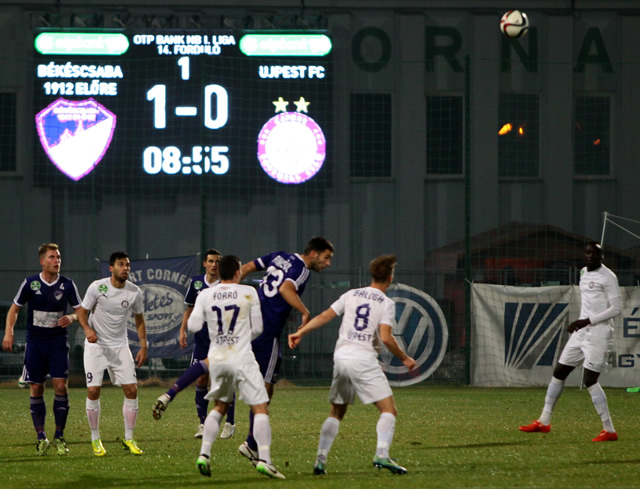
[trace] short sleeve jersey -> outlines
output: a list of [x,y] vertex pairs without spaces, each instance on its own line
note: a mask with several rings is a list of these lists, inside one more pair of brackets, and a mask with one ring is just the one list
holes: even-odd
[[256,290],[250,286],[232,283],[219,283],[203,291],[198,296],[190,320],[204,321],[208,328],[211,341],[209,348],[208,357],[212,363],[236,363],[240,364],[255,360],[251,347],[252,331],[262,328],[262,319],[259,300]]
[[37,274],[26,278],[22,283],[13,301],[16,306],[23,307],[28,303],[27,316],[27,339],[40,338],[44,339],[60,335],[67,335],[68,329],[57,325],[58,320],[65,314],[68,305],[74,308],[80,307],[81,298],[75,283],[71,279],[61,275],[52,283],[45,282],[41,274]]
[[375,346],[379,343],[379,324],[395,325],[395,302],[380,290],[372,287],[365,287],[348,291],[330,306],[337,315],[343,315],[334,352],[334,358],[377,361],[378,353]]
[[264,340],[271,340],[279,337],[292,308],[279,293],[280,286],[286,281],[291,281],[294,285],[298,295],[301,296],[308,280],[310,271],[306,266],[301,256],[297,253],[292,254],[282,251],[277,251],[256,259],[254,263],[257,270],[266,270],[265,274],[259,285],[258,292],[262,311],[264,326],[264,333],[255,341]]
[[[193,307],[196,301],[197,296],[204,290],[219,283],[219,279],[212,283],[208,283],[206,279],[206,274],[201,274],[193,277],[190,282],[184,299],[185,305]],[[196,341],[203,341],[208,342],[209,338],[208,327],[207,329],[206,324],[204,328],[195,334]]]
[[116,347],[128,344],[127,331],[128,323],[135,324],[131,313],[139,314],[144,312],[144,305],[142,293],[139,287],[127,280],[123,288],[116,288],[111,283],[111,276],[93,282],[88,288],[82,303],[83,308],[90,311],[89,324],[96,332],[98,345],[109,347]]
[[[615,297],[621,297],[618,281],[614,272],[604,265],[601,265],[597,270],[590,271],[585,267],[581,270],[579,286],[581,297],[581,307],[580,318],[590,318],[606,310],[611,305],[611,300]],[[613,327],[613,319],[609,319],[603,323]]]

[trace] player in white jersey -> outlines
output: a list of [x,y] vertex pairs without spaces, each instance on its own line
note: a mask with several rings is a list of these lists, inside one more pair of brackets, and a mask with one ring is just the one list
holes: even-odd
[[[138,411],[137,385],[135,368],[143,365],[147,358],[146,328],[143,314],[144,310],[143,296],[139,287],[127,280],[130,272],[130,261],[127,253],[119,251],[112,254],[110,258],[110,266],[111,276],[93,282],[88,288],[81,306],[78,311],[78,317],[87,337],[84,350],[84,363],[88,393],[86,404],[87,417],[90,426],[93,452],[96,456],[104,456],[106,452],[101,441],[99,430],[100,410],[100,395],[104,371],[108,370],[110,378],[115,385],[121,385],[124,393],[123,410],[125,434],[122,442],[124,449],[135,455],[140,455],[144,452],[139,448],[133,437]],[[132,313],[141,347],[136,355],[135,363],[128,344],[127,325]]]
[[210,459],[211,447],[220,428],[220,422],[233,399],[235,390],[239,392],[241,398],[251,407],[254,414],[254,435],[258,442],[259,461],[255,467],[260,473],[277,478],[285,478],[272,464],[270,452],[271,432],[267,407],[269,399],[259,367],[251,348],[251,341],[262,333],[263,323],[258,295],[253,287],[239,284],[241,276],[241,262],[236,256],[230,255],[221,259],[219,265],[220,283],[204,290],[197,296],[193,310],[188,320],[188,330],[195,333],[201,330],[206,322],[209,331],[210,343],[208,355],[210,382],[210,390],[206,398],[215,402],[205,421],[201,449],[196,465],[202,475],[211,476]]
[[594,406],[602,421],[603,429],[592,441],[616,441],[618,437],[612,423],[605,394],[598,381],[600,373],[605,366],[613,331],[613,319],[620,314],[622,309],[620,289],[616,275],[602,263],[603,253],[599,243],[591,242],[586,246],[585,255],[586,266],[580,271],[580,281],[581,307],[580,318],[566,326],[571,335],[561,354],[546,393],[544,408],[540,417],[528,425],[520,426],[520,431],[549,433],[550,429],[550,421],[553,409],[562,392],[565,380],[575,367],[582,363],[584,370],[583,380],[591,396]]
[[347,291],[325,311],[288,336],[289,348],[295,348],[305,334],[324,325],[339,315],[343,316],[334,352],[334,363],[333,378],[329,398],[331,405],[330,415],[322,425],[316,460],[314,466],[314,475],[326,474],[326,465],[328,453],[337,435],[340,423],[346,413],[348,405],[354,403],[356,393],[364,405],[374,403],[381,413],[377,425],[377,449],[372,463],[375,467],[388,469],[395,474],[404,474],[408,471],[389,456],[389,448],[393,439],[397,410],[388,381],[378,361],[380,342],[411,371],[417,363],[403,351],[394,338],[392,328],[395,323],[395,304],[385,293],[393,279],[396,262],[396,255],[382,255],[371,261],[370,268],[372,279],[370,286]]

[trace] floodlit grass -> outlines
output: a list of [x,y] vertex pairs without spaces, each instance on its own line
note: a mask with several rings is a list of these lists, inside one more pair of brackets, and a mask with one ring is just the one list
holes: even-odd
[[[313,489],[320,488],[593,488],[640,487],[640,438],[637,433],[639,394],[628,394],[620,389],[605,389],[620,441],[596,444],[590,441],[602,427],[586,390],[567,389],[559,401],[550,434],[525,434],[516,428],[539,416],[545,389],[491,389],[427,386],[394,390],[399,413],[391,454],[410,471],[403,477],[373,468],[370,462],[375,449],[377,409],[357,403],[348,412],[330,454],[327,476],[311,476],[319,429],[328,412],[328,388],[277,387],[271,410],[273,437],[272,454],[275,463],[287,477],[287,481],[270,480],[256,472],[236,451],[247,430],[247,407],[238,402],[236,435],[231,440],[217,440],[212,447],[212,479],[201,476],[195,467],[200,441],[193,438],[197,425],[192,388],[179,395],[159,422],[152,419],[151,406],[164,387],[140,387],[140,411],[135,437],[145,454],[139,457],[124,453],[119,443],[123,434],[122,395],[120,388],[104,388],[102,399],[101,435],[108,455],[101,458],[92,456],[89,431],[84,409],[85,388],[74,388],[70,390],[71,408],[66,434],[71,454],[59,458],[52,449],[47,457],[35,456],[35,435],[28,410],[28,391],[12,387],[0,388],[0,488],[102,488],[107,487],[166,488],[201,487],[249,488],[278,487]],[[52,388],[46,391],[48,436],[53,437]]]

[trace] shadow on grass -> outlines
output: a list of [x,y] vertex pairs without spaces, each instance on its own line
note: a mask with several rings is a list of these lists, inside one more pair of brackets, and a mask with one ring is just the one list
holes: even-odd
[[102,477],[93,475],[58,484],[47,484],[47,487],[55,489],[67,489],[71,487],[125,487],[129,488],[135,485],[135,487],[148,487],[177,488],[205,486],[211,487],[214,483],[216,487],[226,486],[233,487],[262,487],[266,481],[267,477],[261,475],[256,472],[255,476],[234,478],[218,479],[214,477],[205,477],[194,472],[194,477],[186,479],[184,474],[169,476],[163,475],[156,477],[136,477],[134,482],[130,476],[117,478],[112,476]]
[[523,442],[494,442],[490,443],[468,444],[459,444],[435,446],[431,445],[429,446],[417,447],[428,450],[441,449],[468,449],[487,448],[498,447],[521,446],[530,445],[529,443]]
[[609,464],[613,465],[640,464],[640,459],[624,460],[626,459],[620,459],[618,460],[588,460],[576,463],[576,465],[609,465]]

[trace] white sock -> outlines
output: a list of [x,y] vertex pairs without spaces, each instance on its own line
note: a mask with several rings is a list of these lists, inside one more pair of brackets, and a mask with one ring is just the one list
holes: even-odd
[[563,390],[564,385],[564,381],[556,378],[552,377],[547,389],[543,410],[538,420],[544,425],[549,425],[554,407]]
[[271,430],[269,420],[269,416],[266,414],[256,414],[254,417],[253,435],[258,446],[259,459],[269,464],[272,463],[270,454],[271,436]]
[[601,418],[604,430],[613,433],[615,432],[610,415],[606,396],[602,388],[598,382],[588,388],[592,401],[597,412]]
[[220,426],[220,421],[222,417],[221,413],[212,408],[205,420],[202,440],[200,454],[210,457],[211,449],[213,443],[217,437]]
[[132,399],[124,398],[122,410],[124,419],[125,435],[125,440],[132,440],[137,418],[138,410],[138,399]]
[[377,435],[377,442],[376,455],[381,458],[389,458],[389,449],[393,439],[395,428],[396,417],[393,414],[385,412],[386,413],[381,413],[376,427]]
[[87,417],[91,431],[91,440],[94,441],[100,439],[99,426],[101,406],[100,405],[100,399],[94,400],[90,400],[88,397],[86,400],[86,411]]
[[321,428],[317,454],[317,461],[324,463],[327,461],[327,456],[336,437],[339,431],[340,421],[336,418],[329,416],[324,422]]

